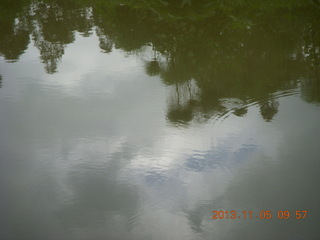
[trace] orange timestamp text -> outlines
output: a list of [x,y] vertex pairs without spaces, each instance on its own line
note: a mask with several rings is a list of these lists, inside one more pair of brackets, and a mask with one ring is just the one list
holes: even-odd
[[305,219],[307,216],[307,212],[309,211],[304,210],[290,211],[286,210],[282,210],[274,212],[273,212],[269,210],[264,210],[255,212],[253,211],[239,211],[233,210],[229,211],[219,210],[216,210],[212,211],[212,215],[213,214],[211,218],[216,220],[217,219],[270,219],[274,218],[281,219]]

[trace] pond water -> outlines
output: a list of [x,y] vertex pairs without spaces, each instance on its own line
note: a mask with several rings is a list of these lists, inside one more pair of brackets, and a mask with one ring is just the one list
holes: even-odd
[[[147,4],[142,1],[63,1],[2,1],[0,6],[0,239],[11,240],[146,239],[291,239],[319,239],[320,187],[320,9],[316,1],[270,1],[269,5],[257,1],[253,4],[228,1],[224,4],[208,0],[196,4],[189,1],[151,1]],[[214,211],[223,211],[218,219],[213,219]]]

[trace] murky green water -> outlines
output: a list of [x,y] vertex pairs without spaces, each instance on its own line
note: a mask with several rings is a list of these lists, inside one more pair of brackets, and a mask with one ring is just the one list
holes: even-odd
[[[318,1],[228,1],[222,2],[210,0],[192,1],[79,1],[18,1],[0,0],[0,227],[0,240],[34,240],[171,239],[221,239],[225,240],[242,239],[319,239],[320,197],[320,16]],[[226,212],[223,219],[212,219],[214,210]],[[277,211],[289,211],[290,219],[279,219]],[[265,213],[260,211],[271,211],[272,219],[262,219]],[[295,211],[309,211],[299,220],[300,213]],[[232,220],[230,211],[236,211],[237,217]],[[246,220],[243,211],[248,211]]]

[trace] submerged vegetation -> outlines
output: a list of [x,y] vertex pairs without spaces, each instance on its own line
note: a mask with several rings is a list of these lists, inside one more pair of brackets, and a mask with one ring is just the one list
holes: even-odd
[[[173,122],[186,123],[196,117],[207,118],[226,109],[233,109],[235,115],[241,116],[246,113],[245,106],[248,101],[261,100],[260,107],[261,115],[269,122],[277,112],[278,104],[275,99],[268,101],[274,92],[301,86],[305,100],[311,102],[320,102],[319,68],[320,64],[320,9],[317,1],[302,0],[276,0],[268,1],[230,0],[226,1],[214,0],[160,0],[135,0],[94,0],[90,1],[84,0],[53,0],[33,1],[29,0],[9,1],[0,0],[0,55],[10,61],[17,61],[32,39],[39,52],[47,73],[52,74],[58,70],[58,64],[62,57],[66,46],[75,40],[75,30],[87,37],[95,32],[99,39],[99,46],[103,52],[108,53],[117,48],[134,53],[152,52],[153,58],[144,60],[146,73],[151,76],[157,76],[167,85],[172,86],[173,93],[169,100],[167,119]],[[7,11],[9,4],[14,5]]]

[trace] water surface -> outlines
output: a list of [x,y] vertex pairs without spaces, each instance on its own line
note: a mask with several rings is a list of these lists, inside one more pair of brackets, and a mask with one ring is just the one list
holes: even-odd
[[[65,239],[250,239],[317,239],[319,235],[320,169],[320,84],[319,80],[320,34],[319,12],[317,2],[277,2],[248,4],[229,1],[226,5],[211,1],[169,3],[152,1],[147,5],[137,1],[119,3],[95,1],[49,1],[0,1],[0,177],[0,239],[10,240]],[[253,219],[220,219],[211,219],[213,210],[253,211]],[[290,210],[292,219],[278,219],[277,211]],[[272,211],[273,219],[258,219],[259,211]],[[295,213],[301,210],[309,211],[305,219],[294,219]]]

